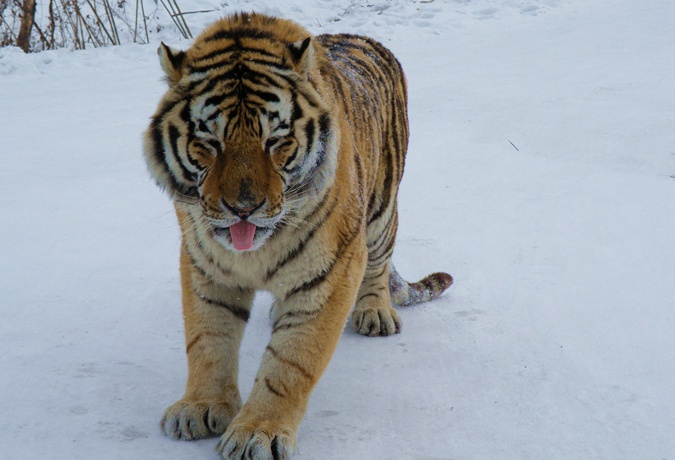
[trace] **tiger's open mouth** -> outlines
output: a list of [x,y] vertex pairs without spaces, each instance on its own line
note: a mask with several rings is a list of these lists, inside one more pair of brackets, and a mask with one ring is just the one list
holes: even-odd
[[213,231],[214,235],[219,242],[230,249],[238,251],[246,251],[258,249],[267,238],[271,235],[273,228],[269,227],[259,227],[254,224],[244,220],[242,220],[228,227],[214,227]]

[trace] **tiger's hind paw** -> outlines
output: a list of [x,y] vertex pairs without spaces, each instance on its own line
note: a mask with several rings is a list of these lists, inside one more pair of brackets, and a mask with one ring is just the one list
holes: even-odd
[[164,414],[160,426],[165,435],[174,439],[188,440],[199,439],[222,434],[239,410],[241,403],[235,404],[223,401],[206,401],[192,402],[184,400],[180,400],[168,408]]
[[401,328],[401,321],[396,310],[389,306],[383,307],[376,306],[376,307],[355,308],[351,317],[352,326],[357,333],[368,336],[387,336],[400,332]]

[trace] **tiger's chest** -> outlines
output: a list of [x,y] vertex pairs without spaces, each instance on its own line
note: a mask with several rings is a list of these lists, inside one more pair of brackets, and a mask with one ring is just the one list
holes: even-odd
[[219,285],[255,290],[267,290],[282,298],[295,287],[302,285],[311,274],[323,272],[335,257],[336,241],[334,231],[334,222],[328,222],[329,225],[316,225],[322,220],[330,221],[338,200],[334,198],[332,206],[326,201],[315,217],[309,220],[299,219],[295,222],[279,229],[277,233],[258,250],[243,252],[234,252],[222,246],[211,228],[200,219],[200,210],[195,207],[185,206],[181,208],[177,206],[178,220],[183,220],[182,227],[189,227],[191,231],[184,231],[184,244],[195,268]]

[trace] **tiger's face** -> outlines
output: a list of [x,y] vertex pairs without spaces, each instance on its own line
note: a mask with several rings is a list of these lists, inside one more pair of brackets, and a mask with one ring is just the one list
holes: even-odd
[[314,121],[293,120],[289,109],[292,105],[291,101],[283,100],[288,94],[278,94],[275,102],[269,102],[263,107],[245,107],[241,110],[223,111],[217,106],[205,104],[199,108],[193,139],[188,145],[188,156],[198,165],[197,192],[202,213],[212,228],[215,238],[226,247],[237,251],[258,249],[284,220],[289,212],[294,212],[293,200],[300,192],[298,184],[303,163],[308,154],[308,140],[314,133],[307,133],[306,126]]
[[267,43],[263,54],[260,44],[239,43],[230,53],[210,51],[208,37],[201,37],[188,52],[175,51],[162,44],[159,51],[161,63],[171,85],[145,135],[146,158],[157,182],[180,201],[190,201],[197,206],[212,237],[226,248],[235,251],[257,250],[302,207],[304,201],[325,186],[333,169],[335,141],[328,108],[311,82],[312,53],[309,39],[287,44]]

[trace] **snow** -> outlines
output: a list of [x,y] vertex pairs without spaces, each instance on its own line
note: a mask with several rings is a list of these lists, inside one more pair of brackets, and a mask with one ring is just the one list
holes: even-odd
[[[380,39],[398,55],[408,76],[412,138],[400,198],[400,228],[394,262],[403,276],[413,281],[437,269],[451,272],[456,282],[438,301],[400,310],[403,332],[390,338],[363,338],[346,327],[334,358],[315,391],[298,437],[297,459],[357,459],[671,459],[675,458],[675,358],[675,154],[674,5],[670,0],[374,1],[321,0],[316,3],[256,1],[257,10],[295,19],[315,33],[343,31],[367,34]],[[182,395],[186,374],[178,276],[179,231],[170,203],[151,182],[142,159],[140,137],[164,88],[155,53],[158,38],[183,49],[189,45],[168,25],[149,46],[133,45],[77,52],[53,51],[25,56],[15,48],[0,49],[0,307],[0,391],[5,415],[0,421],[0,459],[106,459],[215,458],[216,439],[179,443],[164,437],[157,426],[163,409]],[[240,386],[246,398],[271,330],[267,314],[272,298],[258,295],[241,350]],[[195,32],[220,14],[252,7],[250,2],[193,0],[183,9],[219,11],[187,16]]]

